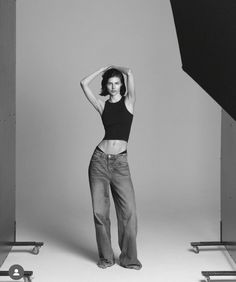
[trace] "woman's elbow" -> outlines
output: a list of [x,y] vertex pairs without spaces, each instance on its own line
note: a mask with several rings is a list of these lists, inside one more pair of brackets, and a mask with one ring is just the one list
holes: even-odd
[[85,85],[85,84],[84,80],[82,80],[80,81],[80,85],[83,89]]
[[131,69],[129,68],[127,72],[128,77],[129,76],[134,74],[133,73]]

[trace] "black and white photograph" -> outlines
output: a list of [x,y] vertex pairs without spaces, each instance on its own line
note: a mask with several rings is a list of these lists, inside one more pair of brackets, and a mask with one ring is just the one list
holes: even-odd
[[16,280],[27,282],[142,282],[146,281],[169,282],[221,282],[236,281],[236,101],[235,97],[236,85],[235,73],[236,59],[236,2],[232,0],[119,0],[0,0],[0,282]]

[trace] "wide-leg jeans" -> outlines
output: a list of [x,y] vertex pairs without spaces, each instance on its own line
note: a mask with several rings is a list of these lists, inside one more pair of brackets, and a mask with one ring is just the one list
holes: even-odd
[[141,263],[137,258],[136,238],[137,234],[137,219],[136,210],[135,195],[130,173],[127,157],[127,152],[122,154],[107,154],[95,148],[89,164],[88,174],[92,201],[93,213],[99,257],[100,262],[114,262],[114,255],[111,244],[110,223],[110,189],[114,201],[118,225],[118,241],[121,252],[119,259],[120,266],[127,267],[134,265],[141,267]]

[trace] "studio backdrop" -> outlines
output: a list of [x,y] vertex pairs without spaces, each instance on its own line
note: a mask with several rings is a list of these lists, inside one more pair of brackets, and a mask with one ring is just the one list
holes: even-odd
[[[41,240],[48,238],[59,245],[61,239],[70,236],[69,241],[83,240],[83,244],[94,242],[94,227],[92,223],[91,201],[87,173],[89,161],[93,151],[105,134],[99,114],[85,98],[79,83],[82,78],[100,68],[111,64],[130,67],[134,75],[137,99],[128,148],[129,163],[136,195],[140,224],[153,226],[159,229],[157,217],[174,217],[176,213],[193,217],[199,215],[199,209],[206,216],[213,215],[217,225],[219,216],[220,169],[219,165],[220,147],[220,106],[184,73],[179,66],[181,61],[171,7],[168,0],[129,1],[41,0],[21,0],[17,3],[17,36],[16,87],[17,91],[16,168],[17,198],[17,222],[26,229],[34,229]],[[91,85],[93,92],[99,94],[101,77],[97,77]]]

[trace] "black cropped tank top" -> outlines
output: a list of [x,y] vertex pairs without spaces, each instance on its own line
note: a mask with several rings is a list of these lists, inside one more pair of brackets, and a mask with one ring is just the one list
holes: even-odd
[[105,131],[105,135],[103,139],[104,140],[124,140],[128,142],[133,116],[127,109],[125,105],[125,98],[123,95],[122,97],[118,102],[112,103],[107,100],[105,103],[105,106],[103,112],[101,116]]

